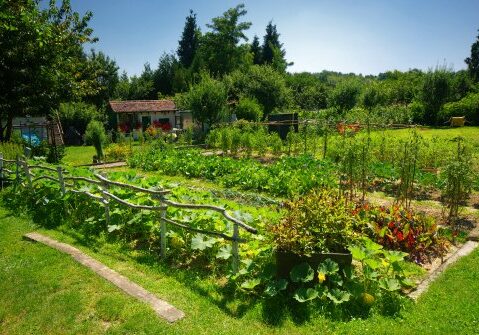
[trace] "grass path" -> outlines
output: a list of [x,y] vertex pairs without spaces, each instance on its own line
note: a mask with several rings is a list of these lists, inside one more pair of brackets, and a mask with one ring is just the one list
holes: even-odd
[[22,235],[35,229],[30,220],[16,217],[0,207],[0,334],[228,334],[418,334],[477,334],[479,327],[479,250],[475,251],[470,255],[460,260],[437,280],[417,304],[409,303],[400,317],[388,317],[376,315],[364,320],[334,321],[331,317],[320,315],[310,319],[297,320],[288,316],[268,324],[265,316],[271,306],[258,304],[250,307],[243,315],[231,315],[221,301],[217,301],[207,290],[196,287],[192,277],[186,282],[172,271],[157,264],[140,264],[112,248],[87,248],[76,243],[74,239],[57,231],[39,230],[64,242],[71,243],[85,252],[185,311],[187,318],[172,326],[157,317],[149,307],[125,295],[112,285],[75,262],[71,258],[45,246],[22,240]]

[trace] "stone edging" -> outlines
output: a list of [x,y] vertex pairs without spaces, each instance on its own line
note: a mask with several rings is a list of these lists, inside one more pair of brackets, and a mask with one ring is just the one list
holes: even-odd
[[415,290],[411,291],[408,295],[411,299],[416,300],[426,291],[431,283],[443,272],[451,265],[461,258],[471,253],[479,244],[478,242],[472,241],[468,241],[442,264],[430,274],[417,286]]
[[171,323],[181,319],[186,315],[182,311],[177,309],[165,301],[158,298],[156,296],[135,283],[106,266],[85,254],[78,249],[67,244],[60,242],[38,233],[29,233],[24,235],[25,238],[33,241],[42,243],[48,246],[70,255],[78,262],[87,267],[122,290],[126,293],[138,299],[151,305],[157,315]]

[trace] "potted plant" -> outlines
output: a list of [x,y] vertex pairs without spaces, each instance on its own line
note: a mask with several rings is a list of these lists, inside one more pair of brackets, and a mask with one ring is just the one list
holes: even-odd
[[355,232],[356,218],[351,214],[351,210],[345,200],[337,191],[329,190],[314,190],[307,194],[297,199],[286,203],[287,213],[279,223],[270,227],[271,235],[276,252],[277,274],[279,278],[287,278],[291,270],[295,265],[306,262],[314,268],[327,258],[331,259],[343,267],[351,265],[352,257],[347,248],[357,236]]

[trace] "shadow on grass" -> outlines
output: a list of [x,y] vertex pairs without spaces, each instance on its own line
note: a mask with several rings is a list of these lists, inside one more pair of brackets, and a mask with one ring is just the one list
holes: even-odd
[[[259,309],[258,316],[264,323],[272,327],[280,327],[288,320],[297,325],[302,325],[310,321],[318,315],[331,320],[347,322],[355,318],[368,318],[371,314],[370,309],[354,302],[346,305],[336,306],[329,302],[318,299],[311,303],[300,303],[294,300],[290,296],[292,292],[269,298],[244,293],[236,288],[237,283],[230,281],[222,275],[227,272],[228,262],[217,264],[212,268],[211,259],[199,254],[192,262],[186,262],[181,269],[177,263],[180,258],[170,258],[163,262],[152,250],[136,250],[132,252],[131,245],[119,242],[118,239],[112,238],[105,239],[104,236],[94,235],[72,229],[62,224],[60,220],[55,225],[47,224],[45,217],[37,214],[32,216],[34,222],[44,228],[54,228],[73,239],[75,243],[86,247],[96,252],[111,244],[115,246],[109,256],[124,259],[129,259],[134,263],[144,265],[157,271],[163,276],[172,277],[194,293],[204,298],[230,316],[239,319],[243,318],[247,313],[255,309]],[[396,317],[399,313],[401,306],[392,296],[388,301],[382,303],[375,310],[381,314]],[[8,217],[9,213],[3,216]]]

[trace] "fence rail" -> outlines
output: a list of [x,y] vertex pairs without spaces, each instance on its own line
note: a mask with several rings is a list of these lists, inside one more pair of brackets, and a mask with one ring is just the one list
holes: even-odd
[[[176,202],[165,198],[172,190],[160,189],[148,189],[133,185],[110,180],[106,177],[96,173],[94,175],[95,179],[79,176],[64,175],[69,172],[60,166],[52,167],[35,164],[29,165],[27,160],[23,157],[12,160],[2,159],[4,154],[0,153],[0,179],[3,187],[7,175],[15,175],[13,179],[16,185],[27,187],[34,191],[34,184],[42,180],[48,180],[59,184],[63,196],[68,192],[84,195],[99,202],[104,206],[106,224],[110,224],[110,205],[111,201],[130,208],[151,211],[159,213],[157,217],[160,225],[160,253],[162,257],[166,257],[167,247],[167,224],[194,232],[220,237],[232,243],[232,269],[235,274],[238,270],[239,264],[239,244],[247,241],[240,237],[240,228],[251,234],[257,234],[258,230],[232,216],[225,208],[206,204],[193,204]],[[207,230],[190,226],[186,223],[173,220],[166,217],[168,207],[172,207],[193,210],[209,210],[221,214],[225,219],[233,224],[233,234],[230,236],[222,232]],[[110,189],[115,187],[127,189],[149,195],[152,201],[157,201],[159,205],[141,205],[132,203],[111,193]],[[79,183],[84,183],[97,186],[101,195],[97,195],[87,191],[76,189]],[[7,169],[5,165],[14,165],[15,169]],[[56,176],[41,173],[54,172]],[[38,170],[39,174],[33,174],[31,170]]]

